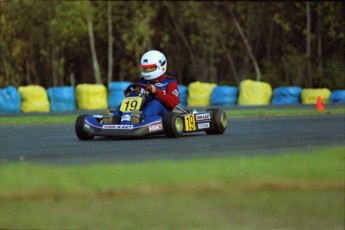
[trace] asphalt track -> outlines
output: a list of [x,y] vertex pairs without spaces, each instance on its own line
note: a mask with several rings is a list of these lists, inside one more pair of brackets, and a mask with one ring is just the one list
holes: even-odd
[[302,116],[274,117],[240,118],[229,118],[227,131],[222,135],[208,135],[203,132],[190,134],[176,139],[167,138],[163,136],[154,136],[142,138],[133,138],[129,139],[108,137],[97,137],[91,141],[79,141],[75,134],[74,124],[18,125],[0,125],[0,162],[5,163],[23,161],[48,164],[83,164],[144,161],[162,159],[187,159],[195,157],[203,157],[244,155],[251,156],[259,154],[278,154],[293,150],[301,150],[306,152],[313,148],[332,146],[345,146],[345,115],[324,115]]

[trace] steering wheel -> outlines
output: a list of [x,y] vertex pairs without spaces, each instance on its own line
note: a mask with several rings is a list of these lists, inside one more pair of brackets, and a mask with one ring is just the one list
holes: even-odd
[[126,91],[132,92],[131,91],[137,90],[137,87],[140,86],[140,87],[145,89],[146,85],[139,83],[133,83],[129,85],[128,85],[126,89]]
[[[128,85],[125,91],[129,92],[126,94],[136,91],[135,94],[142,94],[147,95],[150,93],[145,89],[146,87],[146,85],[139,83],[133,83],[129,85]],[[140,89],[137,88],[139,87]],[[142,89],[144,90],[139,90]]]

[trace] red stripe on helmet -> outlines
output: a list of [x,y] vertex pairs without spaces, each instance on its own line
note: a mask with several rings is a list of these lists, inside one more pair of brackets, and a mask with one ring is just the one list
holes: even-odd
[[140,65],[144,68],[156,67],[158,65],[154,64],[148,64],[146,65],[144,64]]

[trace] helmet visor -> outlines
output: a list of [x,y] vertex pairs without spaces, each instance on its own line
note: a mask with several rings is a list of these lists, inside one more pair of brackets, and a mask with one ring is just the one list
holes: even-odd
[[141,65],[141,71],[144,73],[146,73],[154,71],[157,69],[157,65],[155,64],[151,64],[149,65]]

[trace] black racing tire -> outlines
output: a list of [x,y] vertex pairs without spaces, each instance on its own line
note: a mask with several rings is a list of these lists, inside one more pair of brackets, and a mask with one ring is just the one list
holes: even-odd
[[211,126],[214,128],[207,130],[205,130],[206,133],[210,135],[219,134],[223,134],[225,131],[227,127],[227,116],[225,112],[221,109],[217,108],[214,108],[210,109],[206,109],[206,111],[212,112],[211,118],[212,116],[212,121],[213,125]]
[[86,116],[90,116],[88,115],[79,115],[77,119],[76,118],[75,126],[75,130],[77,137],[81,140],[91,140],[95,137],[94,136],[89,134],[90,133],[85,132],[83,128],[84,124],[84,120]]
[[163,126],[166,137],[173,138],[177,138],[182,136],[184,130],[183,117],[179,115],[179,114],[175,112],[172,112],[163,117]]

